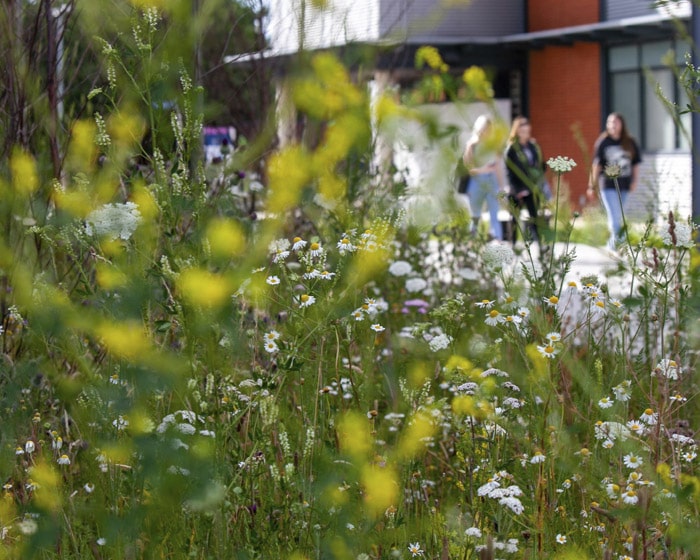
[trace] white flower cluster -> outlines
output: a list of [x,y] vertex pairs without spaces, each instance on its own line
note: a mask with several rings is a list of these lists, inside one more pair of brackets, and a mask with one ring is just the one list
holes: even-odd
[[[215,433],[209,430],[196,428],[196,423],[204,423],[204,418],[192,411],[188,410],[179,410],[171,414],[166,415],[156,429],[157,433],[162,434],[169,430],[171,427],[181,434],[188,435],[193,435],[198,434],[210,437],[215,437]],[[179,442],[179,447],[190,447],[180,442]]]
[[492,270],[499,270],[512,263],[515,257],[514,253],[510,245],[494,242],[485,246],[481,256],[486,267]]
[[517,515],[523,513],[524,507],[519,498],[523,493],[521,489],[516,485],[505,486],[501,483],[511,481],[513,476],[505,471],[498,471],[488,482],[480,487],[477,492],[478,496],[482,497],[486,497],[498,500],[499,504],[508,507],[511,511]]
[[660,361],[652,371],[651,376],[662,376],[669,379],[674,380],[678,380],[680,367],[676,361],[671,359],[665,358]]
[[119,239],[127,240],[132,236],[142,219],[141,215],[138,209],[138,205],[132,202],[125,203],[112,203],[106,204],[90,213],[86,219],[85,230],[88,235],[94,235],[102,237],[107,237],[113,240]]
[[413,271],[411,264],[402,260],[398,260],[400,261],[395,261],[390,265],[388,270],[391,275],[395,276],[405,276],[409,274]]
[[694,247],[695,243],[693,239],[693,227],[687,223],[683,222],[674,222],[672,233],[670,224],[666,224],[660,233],[664,245],[669,246],[673,246],[690,249]]
[[428,343],[431,351],[436,352],[448,348],[452,341],[452,337],[446,334],[442,333],[430,339]]
[[551,158],[547,161],[547,165],[556,173],[564,173],[572,171],[576,164],[574,160],[568,157],[564,156],[556,156],[558,157]]

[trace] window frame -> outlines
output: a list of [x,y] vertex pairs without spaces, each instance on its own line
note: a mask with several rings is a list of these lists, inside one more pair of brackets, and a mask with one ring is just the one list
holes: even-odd
[[[672,76],[671,82],[673,86],[672,101],[677,104],[682,100],[681,86],[673,73],[673,68],[661,61],[654,64],[643,64],[643,55],[644,47],[656,44],[667,43],[674,52],[676,63],[680,66],[686,52],[690,52],[690,48],[687,42],[675,37],[650,41],[638,41],[622,43],[617,43],[607,46],[604,52],[605,60],[605,104],[607,108],[605,115],[622,108],[613,106],[614,94],[613,84],[615,75],[633,75],[637,81],[636,88],[639,93],[637,110],[639,114],[629,120],[639,122],[639,131],[631,131],[640,145],[642,151],[648,153],[689,153],[689,148],[684,143],[683,135],[680,127],[673,121],[673,147],[668,147],[650,150],[647,145],[648,124],[645,116],[649,108],[649,83],[647,77],[647,72],[663,71],[670,72]],[[634,66],[623,67],[613,70],[611,62],[614,49],[634,47],[636,60]],[[657,100],[667,119],[673,119],[666,111],[661,101]],[[682,48],[680,56],[678,50]],[[619,111],[624,115],[625,111]]]

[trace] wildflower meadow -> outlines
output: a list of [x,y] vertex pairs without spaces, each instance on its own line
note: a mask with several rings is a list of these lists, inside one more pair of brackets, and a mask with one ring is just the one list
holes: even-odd
[[[163,30],[183,15],[164,2],[121,3],[128,27],[118,34],[96,38],[101,62],[92,88],[84,92],[94,108],[69,123],[61,174],[47,162],[46,142],[15,146],[0,167],[0,344],[0,480],[0,558],[342,559],[700,559],[700,480],[698,450],[699,264],[694,225],[673,212],[631,237],[614,272],[574,276],[575,248],[567,243],[578,218],[564,210],[558,192],[575,162],[566,153],[549,160],[554,195],[552,233],[565,251],[542,253],[522,243],[514,247],[469,234],[469,217],[452,192],[432,192],[434,205],[414,205],[402,171],[376,159],[376,143],[402,119],[419,123],[437,139],[444,134],[419,108],[388,93],[375,101],[335,55],[307,53],[291,82],[295,109],[317,130],[316,139],[277,145],[268,132],[237,146],[212,168],[198,157],[204,119],[198,108],[207,93],[194,83],[182,54],[168,52]],[[489,101],[493,93],[482,70],[454,77],[433,49],[420,54],[434,85],[455,81],[465,101]],[[174,109],[166,120],[155,116],[153,84],[170,78]]]

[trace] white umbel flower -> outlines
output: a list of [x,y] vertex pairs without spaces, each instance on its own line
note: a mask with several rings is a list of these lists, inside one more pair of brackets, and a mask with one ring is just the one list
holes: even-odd
[[125,203],[112,203],[106,204],[90,213],[86,218],[85,225],[85,230],[88,235],[95,235],[101,237],[106,237],[112,240],[120,239],[127,240],[132,236],[142,219],[141,215],[138,209],[138,205],[132,202]]

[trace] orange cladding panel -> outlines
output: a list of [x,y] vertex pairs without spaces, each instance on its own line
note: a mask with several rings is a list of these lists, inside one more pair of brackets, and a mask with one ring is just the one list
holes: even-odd
[[597,23],[600,19],[599,0],[528,0],[528,31],[531,32],[563,27]]
[[573,158],[578,163],[573,172],[563,176],[563,180],[568,183],[570,200],[574,207],[578,208],[587,187],[593,143],[600,132],[601,105],[600,45],[589,43],[576,43],[572,46],[554,46],[531,52],[529,67],[530,116],[533,126],[533,135],[541,145],[545,159],[560,155]]

